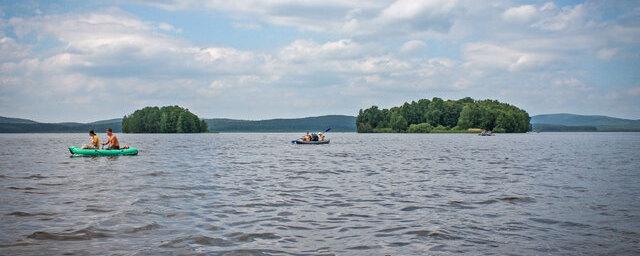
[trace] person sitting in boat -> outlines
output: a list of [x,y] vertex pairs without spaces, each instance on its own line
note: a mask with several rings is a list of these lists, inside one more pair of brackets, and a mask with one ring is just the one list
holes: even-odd
[[95,130],[91,130],[89,131],[90,139],[90,144],[85,144],[81,147],[84,149],[99,149],[100,147],[100,139],[94,131]]
[[323,141],[325,140],[325,136],[324,133],[320,132],[318,133],[319,141]]
[[311,141],[317,141],[319,140],[319,136],[315,133],[314,133],[312,134],[311,135]]
[[107,132],[107,141],[101,145],[108,145],[108,149],[120,149],[119,142],[117,138],[110,127],[106,130]]
[[309,132],[308,132],[302,137],[302,141],[303,141],[307,142],[311,140],[311,136]]

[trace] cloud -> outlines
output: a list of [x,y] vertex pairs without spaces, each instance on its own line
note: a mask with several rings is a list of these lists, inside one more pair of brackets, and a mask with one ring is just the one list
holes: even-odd
[[372,22],[386,31],[390,31],[417,32],[430,31],[447,32],[453,23],[453,17],[452,13],[457,6],[458,1],[454,0],[427,0],[421,1],[403,0],[399,0],[394,2],[382,11],[381,14]]
[[552,6],[551,7],[547,5],[543,6],[543,13],[546,17],[543,18],[532,26],[539,28],[543,30],[554,31],[559,31],[567,29],[573,26],[579,26],[583,22],[586,15],[586,9],[583,4],[579,4],[572,7],[568,6],[561,9],[558,9]]
[[524,5],[516,7],[512,7],[506,10],[502,13],[502,18],[507,21],[510,22],[527,22],[533,19],[538,13],[537,9],[532,5]]
[[423,48],[426,47],[426,43],[420,40],[411,40],[406,42],[405,42],[400,49],[401,52],[405,53],[409,53],[414,52]]
[[513,72],[531,69],[541,67],[545,64],[553,60],[554,56],[538,52],[528,51],[524,51],[504,46],[488,43],[473,43],[465,45],[463,52],[466,67],[481,70],[499,69]]
[[[223,37],[225,32],[251,35],[285,31],[288,39],[267,46],[258,40],[249,44],[241,40],[242,48],[221,42],[217,37],[194,39],[192,28],[172,25],[186,23],[169,20],[146,20],[116,7],[87,12],[86,9],[25,15],[12,15],[0,20],[0,115],[28,116],[32,113],[42,113],[58,120],[82,120],[116,116],[146,105],[183,104],[209,117],[261,118],[335,113],[350,114],[369,104],[387,106],[422,97],[459,97],[496,98],[520,105],[534,113],[555,110],[589,109],[585,99],[595,99],[603,106],[609,99],[597,95],[611,93],[628,102],[631,107],[619,110],[630,116],[638,109],[635,75],[640,27],[633,9],[589,2],[563,6],[552,4],[514,5],[506,1],[487,2],[465,1],[284,1],[142,1],[142,8],[160,8],[175,13],[176,20],[195,9],[224,20],[220,25]],[[60,114],[62,109],[71,109],[81,105],[85,111]],[[615,93],[610,82],[601,78],[616,77]],[[100,108],[96,102],[114,106],[108,109]],[[572,104],[557,103],[566,99]]]
[[327,31],[336,29],[342,26],[353,14],[359,10],[366,10],[377,7],[380,4],[375,1],[345,1],[333,0],[323,1],[317,0],[297,1],[291,0],[269,1],[250,0],[240,1],[225,1],[219,0],[197,1],[184,0],[180,1],[144,1],[144,3],[167,10],[201,9],[204,8],[214,11],[218,11],[228,13],[233,17],[241,19],[257,19],[264,22],[283,26],[294,27],[302,30],[315,31]]
[[597,56],[598,58],[604,60],[609,60],[613,58],[614,56],[618,54],[618,49],[614,48],[604,48],[599,50],[598,49]]
[[569,77],[571,78],[563,78],[555,80],[553,84],[558,88],[566,88],[570,89],[581,90],[583,91],[592,89],[593,88],[589,86],[585,84],[585,83],[574,77]]
[[160,22],[158,25],[158,28],[161,30],[168,32],[181,33],[182,31],[182,29],[176,28],[172,25],[164,22]]
[[381,18],[391,20],[401,20],[414,19],[423,16],[434,16],[447,15],[455,6],[458,1],[452,0],[427,0],[421,1],[403,0],[399,0],[392,3],[392,4],[382,11]]
[[306,61],[322,59],[339,59],[352,57],[358,55],[363,49],[361,45],[348,39],[342,39],[342,40],[327,42],[323,44],[318,44],[309,40],[296,40],[281,50],[280,55],[283,59],[291,61]]

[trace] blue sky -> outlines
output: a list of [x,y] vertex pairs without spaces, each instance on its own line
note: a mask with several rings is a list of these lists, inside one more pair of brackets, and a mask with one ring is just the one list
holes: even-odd
[[635,1],[497,1],[445,0],[351,1],[317,0],[295,1],[183,1],[159,0],[152,1],[0,1],[0,115],[52,122],[69,121],[91,121],[122,116],[144,106],[155,105],[182,105],[200,116],[258,119],[336,114],[355,115],[359,109],[375,105],[387,107],[422,98],[438,97],[455,99],[465,97],[498,99],[521,107],[531,114],[556,113],[598,114],[640,119],[640,3]]

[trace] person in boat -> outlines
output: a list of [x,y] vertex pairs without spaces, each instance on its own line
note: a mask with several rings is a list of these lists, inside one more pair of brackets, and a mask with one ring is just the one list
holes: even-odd
[[101,145],[108,145],[108,149],[120,149],[119,141],[113,132],[111,128],[109,128],[106,130],[107,134],[107,141]]
[[94,130],[90,130],[89,132],[90,138],[90,144],[85,144],[81,147],[84,149],[99,149],[100,147],[100,139],[97,135]]
[[314,133],[312,134],[311,135],[311,141],[317,141],[319,140],[319,136],[315,133]]
[[324,133],[320,132],[318,133],[319,141],[323,141],[325,140],[325,136]]
[[309,132],[308,132],[302,137],[302,141],[309,142],[307,141],[311,141],[311,136]]

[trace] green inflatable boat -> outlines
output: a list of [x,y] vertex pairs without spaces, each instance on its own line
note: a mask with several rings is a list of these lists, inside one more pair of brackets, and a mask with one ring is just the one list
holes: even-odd
[[69,151],[74,155],[95,156],[107,156],[130,155],[137,155],[138,153],[138,149],[132,147],[125,149],[112,150],[108,149],[84,149],[77,147],[69,147]]

